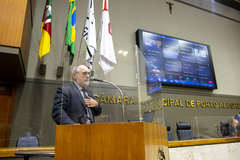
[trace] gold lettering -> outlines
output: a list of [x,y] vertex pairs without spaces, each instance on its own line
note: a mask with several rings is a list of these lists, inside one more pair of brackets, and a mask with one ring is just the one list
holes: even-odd
[[203,101],[201,101],[201,107],[205,108],[205,102]]
[[110,96],[107,97],[107,102],[111,104],[113,104],[111,103],[115,104],[115,96],[113,96],[111,100]]
[[171,107],[174,103],[174,100],[172,99],[170,99],[170,105]]
[[224,108],[224,105],[221,101],[220,104],[220,108]]
[[222,107],[226,108],[227,108],[227,107],[226,103],[222,103],[225,105]]
[[212,101],[208,102],[210,103],[210,107],[213,108],[213,102]]
[[[194,108],[196,103],[196,108],[197,107],[208,108],[219,108],[217,107],[224,109],[222,108],[229,109],[240,109],[240,103],[221,102],[207,101],[202,101],[196,100],[196,102],[195,101],[193,100],[185,100],[185,104],[182,104],[182,100],[174,99],[168,99],[162,98],[164,99],[158,98],[150,98],[152,99],[145,100],[141,102],[142,105],[146,105],[147,104],[151,105],[151,108],[155,110],[160,110],[163,108],[161,107],[167,106],[172,107],[170,106],[178,107],[182,107],[187,106],[185,107],[190,107]],[[123,101],[122,100],[120,96],[119,96],[116,101],[116,97],[115,96],[111,97],[108,95],[107,97],[103,92],[100,96],[96,94],[93,95],[95,100],[100,103],[115,104],[125,102],[123,103],[132,105],[130,104],[136,105],[136,100],[135,102],[134,97],[130,97],[124,96]]]
[[98,103],[99,101],[99,96],[96,94],[94,94],[95,99]]
[[162,99],[162,102],[163,106],[167,106],[167,100],[166,99]]
[[191,100],[191,106],[192,108],[196,106],[195,105],[194,100]]
[[210,108],[209,103],[208,101],[204,102],[206,103],[206,108]]
[[186,100],[186,105],[187,107],[191,107],[194,108],[195,106],[194,100]]
[[117,104],[120,103],[122,104],[122,101],[120,95],[117,100]]
[[106,100],[104,94],[103,92],[100,100],[100,104],[102,102],[106,103]]
[[234,107],[232,108],[237,109],[237,103],[234,103]]
[[228,102],[227,104],[227,108],[230,108],[230,104]]
[[181,99],[180,101],[180,107],[184,107],[184,105],[182,105]]
[[124,97],[124,105],[126,101],[127,104],[129,104],[129,97],[125,96]]
[[200,105],[200,101],[196,101],[197,107],[201,106]]
[[218,103],[216,102],[214,102],[214,107],[217,108],[218,107]]
[[174,105],[175,107],[178,106],[179,108],[179,104],[178,100],[176,100]]
[[186,100],[186,106],[189,107],[190,107],[190,101],[188,100]]
[[135,97],[131,97],[130,102],[130,104],[134,104],[135,105],[136,104],[134,98]]
[[234,103],[230,103],[230,108],[233,109],[234,107]]

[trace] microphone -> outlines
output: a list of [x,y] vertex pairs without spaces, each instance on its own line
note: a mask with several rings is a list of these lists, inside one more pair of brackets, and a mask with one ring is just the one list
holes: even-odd
[[97,79],[99,78],[90,77],[90,81],[97,81],[106,83],[110,84],[116,88],[120,93],[121,94],[122,108],[122,116],[123,122],[125,122],[125,118],[124,109],[125,111],[124,106],[124,99],[123,101],[124,98],[123,93],[120,88],[111,82],[105,80]]
[[96,81],[103,82],[105,81],[97,78],[91,77],[90,76],[90,81]]

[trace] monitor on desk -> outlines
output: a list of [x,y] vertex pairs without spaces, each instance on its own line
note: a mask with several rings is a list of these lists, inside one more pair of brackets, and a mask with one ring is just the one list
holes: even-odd
[[[150,112],[145,112],[142,117],[143,121],[143,122],[147,122],[151,123],[154,115],[155,111],[148,111]],[[128,120],[128,122],[139,122],[139,120]]]

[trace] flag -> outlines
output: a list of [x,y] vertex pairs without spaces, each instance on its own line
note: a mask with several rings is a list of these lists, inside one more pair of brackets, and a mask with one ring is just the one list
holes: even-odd
[[75,43],[76,27],[76,5],[75,0],[69,0],[70,3],[69,10],[67,25],[66,30],[66,36],[65,45],[68,45],[68,50],[70,53],[69,61],[69,65],[71,65],[72,64],[75,52]]
[[115,56],[114,46],[113,44],[111,28],[109,15],[108,8],[108,0],[103,0],[102,14],[101,19],[98,35],[98,39],[101,40],[100,45],[100,57],[99,64],[101,67],[104,73],[105,74],[106,74],[112,70],[116,65],[117,64]]
[[46,4],[44,10],[42,21],[41,28],[41,32],[42,34],[39,47],[39,52],[38,52],[40,60],[42,60],[42,57],[46,54],[50,52],[51,37],[51,33],[52,27],[51,28],[52,10],[52,0],[46,0]]
[[93,57],[96,52],[97,48],[96,41],[96,29],[95,25],[94,8],[94,2],[93,0],[89,0],[87,12],[83,34],[83,38],[84,38],[87,44],[86,55],[86,65],[91,69],[92,69]]

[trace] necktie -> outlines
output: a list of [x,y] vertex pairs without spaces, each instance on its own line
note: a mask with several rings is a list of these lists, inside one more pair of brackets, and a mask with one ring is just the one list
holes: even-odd
[[[88,107],[86,106],[88,105],[85,105],[87,113],[87,117],[91,119],[92,120],[87,119],[86,123],[89,124],[93,121],[93,117],[91,109]],[[88,99],[87,94],[86,96],[86,91],[87,90],[83,89],[82,90],[84,97],[84,99]]]

